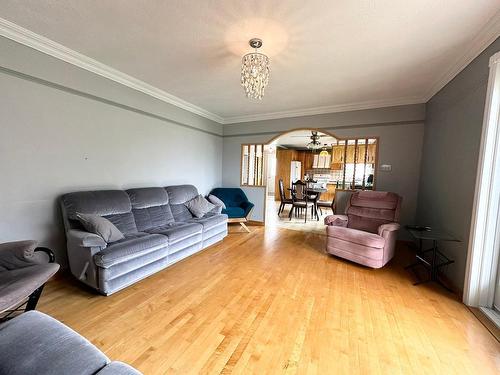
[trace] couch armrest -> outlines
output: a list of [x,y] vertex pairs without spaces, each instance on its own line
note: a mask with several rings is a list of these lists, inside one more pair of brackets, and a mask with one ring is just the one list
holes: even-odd
[[67,233],[68,242],[70,242],[74,245],[82,247],[100,247],[105,248],[107,245],[106,241],[103,238],[96,234],[80,230],[74,229],[70,229]]
[[245,210],[245,217],[247,217],[252,209],[254,208],[254,204],[248,201],[245,201],[240,204],[240,207]]
[[210,213],[217,214],[221,214],[222,212],[223,207],[220,205],[215,205],[215,209],[214,207],[211,211],[208,212]]
[[348,221],[348,217],[345,215],[330,215],[326,217],[325,217],[324,221],[325,225],[332,226],[347,227]]
[[378,231],[379,236],[385,237],[391,232],[397,231],[400,229],[400,225],[397,223],[387,223],[389,224],[384,224],[379,226]]
[[35,250],[37,247],[37,241],[26,240],[24,241],[17,241],[0,244],[0,269],[11,270],[39,264],[44,264],[49,262],[48,256],[44,252]]

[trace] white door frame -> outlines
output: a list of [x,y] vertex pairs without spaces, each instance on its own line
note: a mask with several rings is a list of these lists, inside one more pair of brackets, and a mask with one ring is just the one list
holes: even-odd
[[500,51],[490,58],[489,67],[489,76],[483,123],[480,151],[478,163],[474,201],[468,250],[467,264],[463,302],[467,305],[475,307],[493,307],[494,287],[497,275],[500,241],[500,212],[498,202],[500,202],[500,58]]

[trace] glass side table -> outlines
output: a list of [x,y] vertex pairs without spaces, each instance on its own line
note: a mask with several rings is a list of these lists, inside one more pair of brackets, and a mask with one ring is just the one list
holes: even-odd
[[[449,291],[452,291],[439,280],[438,273],[441,268],[455,262],[438,250],[438,242],[461,242],[461,241],[445,232],[428,228],[428,230],[423,229],[423,227],[419,228],[412,226],[406,226],[406,228],[419,245],[416,256],[416,262],[405,267],[405,269],[409,269],[414,271],[414,268],[421,265],[428,269],[429,274],[429,278],[425,280],[419,280],[412,285],[417,285],[428,282],[435,282],[439,284]],[[423,241],[432,241],[432,247],[429,249],[423,250]],[[414,274],[418,277],[415,271]]]

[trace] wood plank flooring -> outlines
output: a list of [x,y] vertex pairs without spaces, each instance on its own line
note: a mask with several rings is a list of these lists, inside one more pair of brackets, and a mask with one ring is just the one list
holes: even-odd
[[500,370],[500,345],[465,306],[456,297],[433,285],[412,286],[412,277],[402,269],[410,254],[403,248],[399,249],[397,258],[382,270],[372,270],[327,255],[324,251],[325,236],[277,228],[254,227],[251,234],[232,233],[222,242],[110,297],[100,296],[85,288],[71,278],[59,278],[48,283],[38,309],[59,319],[86,337],[113,359],[128,362],[146,374],[448,374],[498,374]]

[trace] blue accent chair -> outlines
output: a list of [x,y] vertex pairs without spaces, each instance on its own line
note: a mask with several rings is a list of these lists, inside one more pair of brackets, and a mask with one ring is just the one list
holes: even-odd
[[238,188],[215,188],[210,193],[223,201],[226,207],[221,213],[228,215],[228,223],[239,223],[247,232],[251,232],[244,223],[249,221],[249,218],[254,207],[254,204],[250,202],[242,189]]

